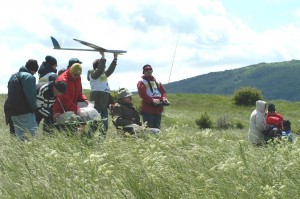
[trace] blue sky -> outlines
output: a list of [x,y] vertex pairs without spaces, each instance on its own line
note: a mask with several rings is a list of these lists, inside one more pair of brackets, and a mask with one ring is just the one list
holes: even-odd
[[286,0],[288,1],[280,0],[254,0],[250,1],[240,0],[226,0],[222,2],[226,10],[232,15],[239,17],[246,24],[255,31],[262,31],[275,28],[276,27],[284,26],[290,23],[299,23],[299,18],[296,16],[299,11],[299,7],[300,5],[299,1],[293,0]]
[[[279,62],[300,58],[300,2],[295,0],[188,0],[184,1],[162,0],[130,0],[124,1],[116,0],[104,1],[88,0],[84,1],[70,0],[30,0],[26,1],[16,0],[0,1],[0,49],[2,69],[0,76],[0,93],[7,93],[7,82],[11,74],[15,72],[31,58],[37,59],[39,64],[43,62],[46,55],[53,55],[58,61],[58,69],[65,68],[69,59],[73,57],[79,58],[83,63],[83,71],[82,80],[84,88],[89,88],[89,83],[86,79],[87,70],[92,69],[92,62],[101,56],[96,52],[68,51],[59,51],[52,48],[50,36],[54,36],[65,47],[88,48],[73,40],[74,38],[86,41],[110,49],[121,49],[129,52],[119,57],[117,67],[113,75],[109,79],[111,89],[115,90],[121,87],[126,87],[132,91],[136,91],[136,85],[140,78],[143,65],[148,64],[152,65],[154,70],[154,76],[163,83],[176,81],[207,73],[232,69],[262,62]],[[112,54],[106,54],[107,64],[113,59]]]

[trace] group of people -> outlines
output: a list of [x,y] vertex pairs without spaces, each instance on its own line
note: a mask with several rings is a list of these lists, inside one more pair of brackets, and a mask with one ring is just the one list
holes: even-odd
[[[6,119],[6,123],[9,124],[10,132],[16,135],[19,140],[24,141],[28,139],[24,132],[28,132],[34,137],[37,133],[38,126],[43,119],[43,131],[50,132],[56,118],[59,118],[64,112],[70,111],[80,116],[82,108],[78,103],[90,104],[88,99],[83,92],[81,79],[82,71],[82,62],[75,58],[70,58],[67,68],[57,72],[57,60],[49,54],[39,68],[37,60],[29,59],[24,66],[21,67],[17,73],[12,74],[8,82],[8,93],[4,108]],[[110,94],[110,87],[108,82],[108,78],[116,70],[118,54],[114,52],[114,58],[106,71],[106,61],[104,52],[100,52],[102,58],[96,59],[93,63],[93,69],[89,70],[87,74],[87,79],[90,83],[91,90],[90,95],[90,101],[94,101],[94,107],[103,119],[104,127],[101,131],[105,134],[108,129],[108,109],[110,109],[113,124],[117,128],[125,132],[134,133],[138,130],[148,130],[153,133],[160,133],[162,113],[165,105],[169,105],[165,88],[153,75],[153,69],[151,65],[147,64],[143,66],[143,74],[137,84],[138,94],[142,100],[140,113],[133,107],[132,94],[127,88],[119,88],[116,103],[114,103]],[[293,141],[293,134],[291,130],[291,124],[289,120],[284,120],[282,116],[276,112],[275,105],[270,103],[267,107],[266,101],[258,100],[256,103],[256,108],[252,113],[250,117],[249,141],[256,145],[261,145],[276,137],[287,136],[289,141]],[[34,76],[37,71],[39,75],[38,85]],[[141,114],[144,123],[142,123],[139,115]]]
[[[55,58],[51,56],[46,56],[45,61],[41,64],[40,70],[37,60],[29,59],[24,66],[21,67],[17,73],[12,74],[8,82],[8,94],[4,106],[5,115],[7,124],[9,124],[11,134],[16,135],[19,140],[24,141],[29,138],[23,133],[27,132],[30,133],[33,137],[37,135],[38,125],[44,118],[44,126],[46,130],[47,124],[52,124],[53,118],[53,114],[52,107],[57,97],[66,91],[67,86],[66,82],[59,81],[55,81],[57,77],[56,72],[57,62]],[[34,75],[37,71],[39,74],[39,83],[37,84]]]
[[[155,79],[152,74],[153,72],[152,66],[148,64],[143,67],[143,74],[140,80],[137,85],[138,93],[142,100],[141,109],[141,114],[144,122],[148,128],[146,129],[153,133],[159,133],[161,125],[161,115],[163,111],[163,105],[169,105],[169,100],[168,102],[166,91],[162,84]],[[117,103],[111,106],[111,111],[114,125],[118,128],[120,128],[124,131],[131,133],[134,133],[143,130],[139,114],[133,105],[132,100],[132,93],[125,88],[121,88],[118,92]]]
[[281,114],[277,113],[276,110],[275,105],[271,103],[267,105],[265,101],[259,99],[256,103],[256,109],[251,113],[250,120],[250,125],[248,137],[250,142],[258,146],[262,145],[270,140],[274,140],[276,137],[280,138],[287,137],[288,141],[293,142],[293,134],[291,130],[291,122],[288,120],[284,120]]
[[[18,72],[13,74],[8,81],[8,96],[4,106],[6,119],[6,123],[9,124],[11,133],[16,135],[19,140],[24,141],[28,139],[25,135],[26,132],[31,134],[34,138],[36,136],[39,123],[43,120],[43,131],[50,132],[56,118],[61,117],[63,113],[70,111],[79,115],[81,111],[81,107],[78,102],[89,104],[88,99],[83,92],[81,79],[82,71],[82,62],[75,58],[70,59],[67,68],[57,72],[57,60],[49,54],[39,68],[37,60],[29,59],[24,66],[21,67]],[[118,54],[114,52],[114,59],[106,71],[106,61],[104,52],[100,52],[102,58],[96,59],[93,63],[93,69],[89,70],[87,75],[87,79],[90,83],[91,88],[90,97],[90,101],[94,101],[94,107],[104,120],[104,131],[108,131],[108,109],[112,110],[111,111],[113,123],[118,130],[120,128],[127,132],[133,133],[133,130],[128,131],[128,125],[138,126],[140,127],[144,126],[141,122],[139,114],[134,107],[132,103],[132,93],[125,88],[119,89],[116,103],[113,102],[108,81],[108,77],[114,72],[117,65]],[[163,106],[169,104],[165,90],[162,84],[153,77],[153,68],[148,64],[143,67],[143,75],[137,85],[138,93],[142,100],[141,113],[146,128],[155,133],[160,132],[161,120],[161,115],[163,111]],[[34,76],[37,71],[39,75],[39,79],[37,84]]]

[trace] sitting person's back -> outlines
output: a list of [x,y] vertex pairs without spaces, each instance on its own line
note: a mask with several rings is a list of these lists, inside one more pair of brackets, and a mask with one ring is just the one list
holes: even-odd
[[266,121],[265,116],[266,102],[261,100],[257,100],[259,101],[256,101],[256,109],[252,111],[250,118],[250,124],[249,129],[248,138],[250,142],[256,145],[262,145],[264,142],[264,136],[263,132],[266,128]]

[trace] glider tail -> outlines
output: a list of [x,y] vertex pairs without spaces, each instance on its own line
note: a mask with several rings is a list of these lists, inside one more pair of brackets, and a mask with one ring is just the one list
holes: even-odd
[[61,49],[61,48],[58,42],[55,38],[51,36],[51,38],[54,49]]

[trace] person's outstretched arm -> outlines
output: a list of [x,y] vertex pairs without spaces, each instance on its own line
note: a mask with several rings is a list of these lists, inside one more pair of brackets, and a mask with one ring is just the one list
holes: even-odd
[[117,60],[118,54],[116,53],[114,53],[114,58],[109,67],[105,72],[106,77],[108,77],[113,73],[115,69],[117,64]]
[[106,61],[105,56],[103,51],[100,51],[101,56],[102,56],[100,60],[98,58],[97,62],[98,60],[98,65],[96,69],[96,70],[93,71],[91,75],[92,78],[95,79],[99,78],[101,74],[102,75],[104,73]]

